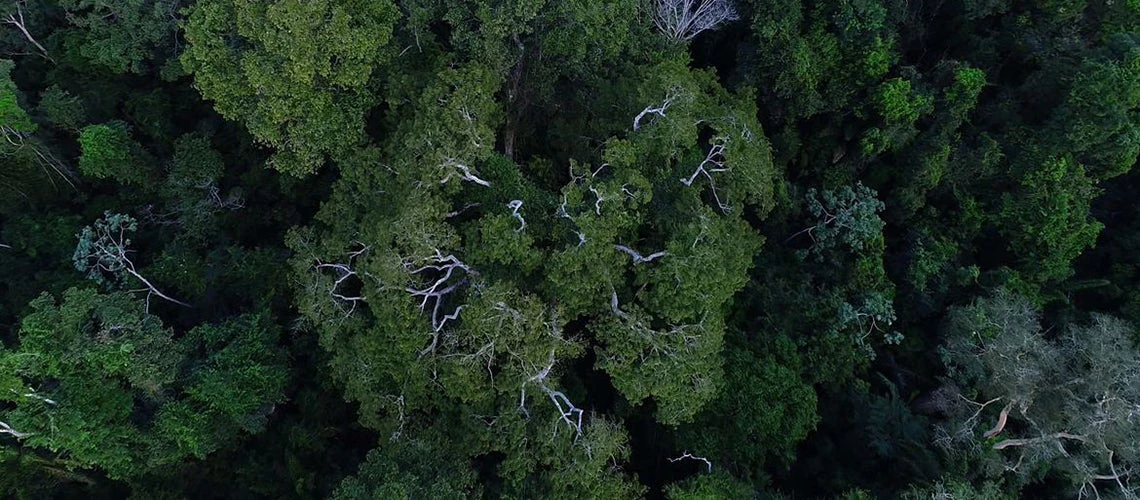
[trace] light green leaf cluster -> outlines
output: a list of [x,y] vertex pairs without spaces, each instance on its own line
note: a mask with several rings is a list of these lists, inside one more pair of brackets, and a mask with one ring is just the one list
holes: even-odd
[[390,57],[388,44],[398,12],[390,1],[335,0],[309,1],[285,0],[267,2],[244,0],[208,0],[195,3],[189,10],[184,33],[190,45],[180,58],[185,68],[194,74],[196,85],[223,116],[243,121],[256,138],[278,150],[273,163],[279,171],[300,176],[316,171],[328,156],[339,158],[364,139],[364,114],[378,102],[370,85]]

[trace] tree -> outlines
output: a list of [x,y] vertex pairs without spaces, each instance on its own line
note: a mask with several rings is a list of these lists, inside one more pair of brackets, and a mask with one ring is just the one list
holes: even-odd
[[29,199],[51,189],[35,188],[35,181],[48,181],[53,187],[57,179],[74,188],[76,179],[74,173],[53,154],[52,150],[36,137],[39,127],[21,103],[23,96],[10,76],[15,64],[10,60],[0,59],[0,135],[4,139],[0,144],[0,157],[5,158],[4,166],[0,173],[0,193],[11,199],[21,198]]
[[1043,281],[1064,279],[1073,273],[1068,264],[1084,250],[1093,245],[1103,225],[1089,217],[1090,203],[1098,190],[1086,175],[1083,167],[1070,157],[1049,159],[1038,169],[1026,175],[1014,193],[1003,196],[1000,218],[1002,232],[1010,239],[1010,249],[1019,255],[1019,265],[1032,279]]
[[701,500],[719,498],[744,498],[756,496],[756,490],[749,484],[738,479],[723,471],[715,471],[708,474],[702,474],[686,480],[669,484],[666,489],[666,496],[671,500]]
[[714,29],[724,23],[739,19],[736,11],[730,0],[655,0],[656,10],[654,17],[654,23],[661,32],[669,38],[678,41],[688,42],[702,32]]
[[90,125],[83,128],[79,136],[79,141],[82,152],[79,162],[79,169],[82,174],[97,179],[112,179],[123,184],[130,184],[144,186],[147,180],[144,170],[134,156],[134,149],[138,147],[129,136],[125,123],[117,122],[108,124]]
[[391,55],[388,45],[398,12],[390,1],[368,2],[345,0],[252,2],[245,0],[204,0],[190,7],[184,33],[190,44],[180,58],[186,70],[194,74],[195,85],[223,116],[243,122],[258,140],[277,149],[271,164],[282,172],[298,176],[314,172],[328,155],[337,159],[364,140],[364,116],[379,101],[372,87]]
[[115,73],[144,73],[161,66],[165,59],[178,51],[177,19],[176,3],[160,0],[129,0],[113,2],[103,2],[95,0],[60,0],[58,5],[67,11],[67,19],[77,29],[69,33],[72,37],[66,42],[70,49],[80,54],[92,64]]
[[85,273],[88,278],[104,285],[120,285],[128,276],[141,282],[147,294],[147,307],[149,311],[149,299],[152,294],[171,302],[188,307],[189,305],[166,295],[137,271],[134,263],[128,255],[131,242],[128,235],[138,230],[137,221],[132,217],[121,214],[114,214],[108,211],[91,226],[85,227],[79,235],[79,242],[72,258],[76,269]]
[[173,144],[174,149],[171,168],[160,190],[164,202],[146,206],[143,217],[146,222],[164,226],[174,226],[180,228],[187,240],[202,244],[218,231],[218,214],[241,210],[245,203],[240,186],[226,192],[218,185],[225,167],[222,156],[212,147],[210,139],[200,134],[191,133],[179,137]]
[[[710,460],[712,469],[725,468],[743,479],[757,480],[759,472],[769,464],[791,463],[795,456],[795,447],[813,430],[818,421],[816,392],[799,376],[802,368],[794,346],[787,338],[777,339],[772,353],[757,355],[739,338],[733,338],[725,347],[725,385],[714,400],[707,405],[692,423],[680,428],[678,445]],[[707,431],[717,429],[715,433]]]
[[7,402],[0,428],[20,441],[21,445],[47,453],[53,466],[69,468],[102,468],[110,477],[128,479],[193,456],[201,458],[238,438],[241,432],[256,432],[264,428],[265,417],[281,399],[285,380],[285,363],[274,345],[276,330],[264,317],[248,316],[218,325],[201,326],[178,341],[159,319],[144,312],[141,303],[124,292],[101,294],[89,289],[69,289],[59,301],[46,293],[32,302],[31,311],[21,323],[18,346],[0,351],[0,365],[6,367],[0,397]]
[[1098,494],[1102,488],[1132,499],[1138,492],[1129,480],[1140,456],[1140,436],[1133,422],[1140,408],[1140,358],[1131,339],[1133,333],[1130,325],[1109,316],[1095,315],[1087,325],[1070,325],[1055,339],[1047,337],[1041,326],[1039,315],[1025,299],[1004,292],[954,311],[949,324],[949,338],[943,356],[955,386],[945,391],[945,405],[952,409],[951,420],[941,428],[939,442],[946,447],[986,447],[1001,458],[1004,466],[999,472],[1027,476],[1046,463],[1071,480],[1082,496]]
[[[561,496],[636,497],[640,489],[620,468],[627,450],[625,430],[609,416],[592,412],[579,367],[588,351],[624,397],[670,427],[691,420],[715,395],[719,384],[725,306],[747,280],[747,271],[762,241],[746,224],[745,216],[763,216],[771,207],[774,175],[769,150],[747,91],[735,95],[718,86],[710,72],[689,70],[679,57],[627,82],[645,98],[628,104],[625,132],[608,140],[598,158],[571,162],[567,177],[544,178],[492,150],[495,126],[502,118],[490,92],[502,81],[482,62],[433,70],[436,80],[403,90],[392,115],[406,117],[390,135],[390,141],[339,164],[343,174],[312,226],[292,232],[293,268],[301,287],[297,304],[332,355],[333,373],[361,405],[363,422],[381,431],[382,442],[426,438],[442,426],[456,429],[451,454],[475,460],[503,456],[495,475],[518,496]],[[684,96],[631,131],[628,124],[640,108],[671,93]]]
[[456,460],[440,460],[446,449],[445,444],[406,439],[384,444],[369,452],[366,460],[357,474],[346,479],[341,483],[333,497],[338,500],[364,500],[378,498],[423,498],[454,499],[469,498],[478,492],[472,472],[464,462]]
[[3,14],[7,14],[0,22],[13,27],[22,35],[22,37],[38,51],[39,55],[50,59],[47,49],[43,46],[31,32],[29,22],[25,16],[27,11],[26,0],[16,0],[4,8]]
[[881,236],[884,224],[877,214],[885,208],[884,204],[876,198],[876,192],[858,183],[854,188],[847,186],[837,191],[826,190],[821,193],[813,188],[807,192],[807,209],[816,219],[816,224],[796,233],[793,237],[806,233],[812,240],[811,252],[818,259],[822,259],[827,250],[844,246],[854,251],[860,251],[872,241]]

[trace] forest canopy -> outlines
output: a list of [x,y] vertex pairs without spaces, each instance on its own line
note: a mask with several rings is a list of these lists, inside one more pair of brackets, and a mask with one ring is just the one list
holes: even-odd
[[1140,498],[1140,204],[1140,13],[1136,0],[181,0],[5,0],[0,7],[0,453],[0,494],[12,498],[845,498]]

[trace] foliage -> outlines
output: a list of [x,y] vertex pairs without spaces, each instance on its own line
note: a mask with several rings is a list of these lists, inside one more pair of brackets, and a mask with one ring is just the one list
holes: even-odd
[[1011,248],[1020,254],[1020,264],[1038,280],[1065,279],[1070,273],[1068,263],[1094,242],[1103,225],[1088,218],[1090,199],[1094,196],[1095,188],[1086,176],[1082,167],[1069,158],[1048,160],[1042,168],[1024,177],[1019,190],[1003,197],[1000,218],[1003,229],[1010,241]]
[[132,154],[133,143],[123,122],[109,124],[89,125],[83,128],[79,136],[79,142],[82,152],[79,161],[79,169],[82,174],[97,179],[112,179],[124,184],[141,184],[144,180],[141,171]]
[[686,0],[305,0],[13,0],[0,5],[0,431],[1,496],[17,498],[203,498],[240,495],[276,498],[913,498],[1128,497],[1136,483],[1133,414],[1140,301],[1140,219],[1135,210],[1140,135],[1140,2],[1126,1]]
[[223,116],[242,121],[257,139],[278,149],[272,164],[282,172],[300,176],[317,170],[326,155],[341,156],[344,150],[362,141],[365,114],[376,102],[369,83],[390,55],[386,49],[398,11],[391,3],[336,0],[305,2],[286,0],[268,3],[239,0],[206,0],[190,6],[184,33],[190,45],[180,58],[185,69],[195,75],[195,84]]
[[5,127],[17,132],[32,132],[36,130],[36,125],[19,103],[19,92],[15,84],[11,79],[10,74],[14,66],[12,60],[0,60],[0,123]]
[[67,43],[74,46],[77,52],[94,65],[115,73],[143,73],[151,70],[147,63],[152,64],[162,55],[173,53],[177,44],[176,23],[176,3],[162,0],[129,0],[113,2],[103,2],[95,0],[59,0],[59,6],[67,11],[67,19],[76,28]]
[[860,184],[853,187],[847,186],[837,191],[826,190],[821,193],[812,188],[807,193],[807,209],[815,219],[817,224],[805,230],[813,240],[811,250],[816,257],[822,259],[824,254],[828,250],[842,245],[854,251],[861,251],[872,240],[879,237],[885,224],[876,214],[884,209],[884,204],[876,198],[876,192]]
[[[990,299],[982,299],[952,316],[950,339],[943,355],[956,382],[976,388],[977,393],[947,402],[958,408],[939,439],[946,446],[987,446],[1006,461],[1005,471],[1026,478],[1044,464],[1050,464],[1080,491],[1109,488],[1126,497],[1137,494],[1123,479],[1135,464],[1140,438],[1132,422],[1136,406],[1140,356],[1132,342],[1132,327],[1121,320],[1097,314],[1088,325],[1072,325],[1055,340],[1047,338],[1031,305],[1020,297],[1000,294]],[[1001,407],[993,428],[978,437],[976,429],[991,408]]]
[[[18,348],[2,352],[0,363],[7,367],[3,397],[11,406],[4,414],[4,421],[24,446],[52,452],[54,465],[69,468],[98,466],[113,478],[129,478],[192,456],[203,457],[239,437],[238,431],[255,432],[262,428],[265,409],[280,401],[285,368],[274,352],[272,335],[262,320],[249,317],[215,327],[201,326],[179,341],[156,317],[143,312],[141,303],[126,293],[100,294],[92,290],[69,289],[60,302],[46,293],[32,302],[30,314],[22,321]],[[194,351],[203,347],[217,349],[205,358],[197,358]]]

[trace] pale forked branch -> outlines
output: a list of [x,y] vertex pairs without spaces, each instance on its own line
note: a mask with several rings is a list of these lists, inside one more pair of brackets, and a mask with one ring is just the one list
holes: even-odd
[[520,200],[512,200],[506,206],[512,210],[512,215],[515,219],[519,221],[520,225],[515,231],[520,232],[524,230],[527,225],[526,221],[519,211],[524,203]]
[[686,451],[681,455],[675,458],[667,458],[672,463],[687,459],[692,460],[704,462],[707,467],[707,471],[711,473],[712,469],[712,463],[707,459],[703,457],[695,456],[690,453]]
[[718,206],[725,214],[731,210],[731,206],[720,199],[712,173],[718,173],[727,172],[731,170],[726,164],[724,154],[727,144],[727,140],[723,137],[718,137],[714,140],[710,149],[705,158],[688,178],[681,179],[682,184],[686,186],[691,186],[700,175],[708,179],[712,195]]
[[575,431],[575,438],[581,435],[584,411],[578,408],[560,391],[553,390],[547,383],[547,378],[556,362],[553,349],[551,351],[548,364],[527,380],[523,382],[520,392],[519,410],[529,417],[529,412],[526,408],[526,385],[532,383],[537,384],[542,391],[547,395],[556,407],[560,415],[560,419]]
[[724,23],[740,18],[730,0],[656,0],[656,12],[654,16],[654,22],[657,28],[666,36],[677,41],[689,41],[702,32],[714,29]]
[[36,40],[31,34],[27,28],[23,13],[24,0],[17,0],[16,5],[16,14],[11,14],[3,20],[3,24],[8,24],[14,26],[23,34],[26,39],[38,49],[43,57],[49,60],[52,60],[48,53],[47,49]]
[[674,87],[668,91],[665,98],[661,104],[656,106],[652,105],[646,107],[633,119],[633,131],[639,130],[642,120],[648,115],[656,115],[662,117],[666,117],[665,113],[668,109],[679,97],[681,93],[681,89]]
[[614,248],[631,256],[634,264],[647,263],[667,255],[667,251],[661,251],[653,253],[647,256],[644,256],[637,251],[625,245],[615,244]]
[[18,431],[14,429],[8,424],[0,420],[0,434],[7,434],[12,436],[18,439],[22,439],[30,436],[35,433],[27,433]]

